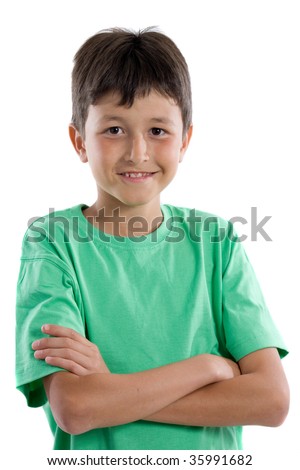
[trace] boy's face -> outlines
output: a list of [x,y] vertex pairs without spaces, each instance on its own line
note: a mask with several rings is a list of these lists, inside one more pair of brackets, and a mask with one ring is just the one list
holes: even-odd
[[183,126],[180,108],[170,99],[152,91],[147,97],[136,98],[131,108],[118,105],[120,98],[119,94],[107,94],[95,106],[90,106],[85,127],[85,135],[84,139],[71,125],[70,130],[71,139],[82,161],[89,163],[98,188],[98,200],[100,204],[111,209],[120,206],[156,205],[160,203],[160,193],[174,178],[179,163],[182,159],[190,140],[192,128],[183,137]]

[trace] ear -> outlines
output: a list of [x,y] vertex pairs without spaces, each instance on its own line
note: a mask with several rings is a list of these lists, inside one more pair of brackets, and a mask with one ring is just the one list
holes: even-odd
[[181,148],[180,149],[180,155],[179,162],[182,162],[184,155],[189,145],[192,135],[193,129],[193,125],[190,125],[190,126],[185,135],[183,139]]
[[69,126],[69,135],[76,152],[79,156],[81,161],[85,163],[88,161],[86,152],[85,143],[83,138],[79,132],[72,123]]

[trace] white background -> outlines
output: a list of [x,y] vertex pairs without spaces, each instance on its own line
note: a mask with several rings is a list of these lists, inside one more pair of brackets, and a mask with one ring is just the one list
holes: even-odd
[[[299,53],[300,45],[300,10],[298,1],[190,0],[115,1],[76,0],[54,1],[12,1],[1,4],[0,18],[1,50],[1,194],[2,205],[1,226],[1,296],[3,300],[1,312],[1,427],[5,442],[1,455],[12,458],[24,468],[48,468],[43,460],[52,447],[52,439],[42,410],[27,409],[24,397],[14,389],[14,320],[15,286],[18,273],[21,242],[29,217],[47,214],[49,208],[60,209],[83,202],[92,204],[97,194],[87,166],[80,163],[68,139],[67,128],[71,114],[70,79],[73,55],[87,38],[102,28],[121,26],[136,29],[156,25],[176,42],[188,61],[192,80],[194,109],[194,135],[186,157],[175,180],[162,196],[163,202],[196,208],[215,213],[225,218],[241,216],[248,220],[248,225],[236,225],[237,230],[248,235],[245,247],[257,274],[271,312],[287,343],[291,354],[283,361],[291,388],[291,408],[288,418],[280,428],[249,427],[244,430],[244,447],[258,457],[254,469],[297,469],[298,425],[300,406],[299,364],[297,343],[299,322],[299,214],[299,170],[297,165],[300,157],[299,131],[300,87]],[[267,215],[273,216],[264,228],[273,240],[267,243],[259,234],[257,242],[250,240],[250,207],[258,207],[258,221]],[[33,454],[40,457],[39,463],[29,463]]]

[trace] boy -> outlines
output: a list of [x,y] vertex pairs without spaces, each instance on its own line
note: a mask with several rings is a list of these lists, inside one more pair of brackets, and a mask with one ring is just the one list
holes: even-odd
[[251,265],[229,222],[206,213],[160,204],[160,193],[173,179],[190,141],[192,130],[190,78],[184,58],[173,42],[163,34],[149,29],[135,34],[126,30],[114,29],[100,32],[85,42],[76,55],[72,78],[73,114],[70,130],[71,141],[82,162],[88,162],[97,186],[97,200],[90,208],[82,204],[37,220],[28,230],[24,238],[17,301],[17,387],[25,394],[29,406],[44,406],[55,437],[54,449],[240,449],[242,445],[242,425],[280,426],[288,412],[289,392],[280,359],[288,353],[270,317]]

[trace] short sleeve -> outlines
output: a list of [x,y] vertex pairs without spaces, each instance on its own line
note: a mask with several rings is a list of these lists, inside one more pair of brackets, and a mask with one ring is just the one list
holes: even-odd
[[231,243],[231,251],[228,264],[223,275],[223,290],[222,294],[223,310],[223,322],[226,340],[226,346],[231,355],[238,361],[246,355],[257,350],[270,347],[274,347],[278,349],[280,356],[283,357],[288,354],[285,344],[270,314],[257,279],[251,264],[241,242],[234,240]]
[[42,324],[51,323],[69,327],[84,335],[84,322],[79,293],[73,278],[69,273],[49,259],[35,258],[35,259],[22,259],[17,289],[16,318],[16,386],[25,395],[28,405],[35,407],[45,404],[47,400],[42,381],[43,377],[62,369],[49,365],[45,361],[35,359],[31,345],[33,341],[44,336],[41,330]]

